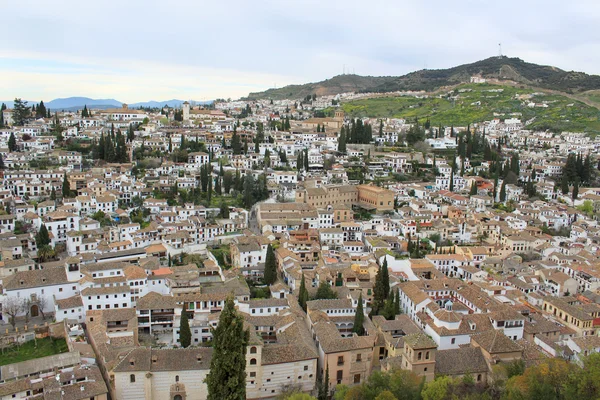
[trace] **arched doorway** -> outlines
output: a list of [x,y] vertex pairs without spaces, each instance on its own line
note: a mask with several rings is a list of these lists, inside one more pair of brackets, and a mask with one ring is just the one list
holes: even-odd
[[182,396],[180,395],[175,395],[173,399],[174,400],[182,400]]
[[30,313],[31,317],[35,317],[39,316],[39,308],[37,304],[35,304],[31,306],[31,308]]

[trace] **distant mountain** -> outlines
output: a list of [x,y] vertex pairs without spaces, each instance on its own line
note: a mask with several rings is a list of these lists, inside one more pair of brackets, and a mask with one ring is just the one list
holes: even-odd
[[114,99],[93,99],[85,97],[71,97],[67,98],[63,98],[55,99],[46,103],[45,104],[46,108],[49,108],[53,110],[57,110],[83,108],[85,104],[87,107],[96,108],[120,107],[122,103]]
[[[95,109],[104,109],[117,107],[121,107],[123,103],[114,99],[94,99],[86,97],[71,97],[67,98],[63,98],[55,99],[45,103],[45,106],[53,110],[57,110],[74,111],[83,109],[84,106]],[[132,108],[146,107],[155,108],[159,108],[167,105],[170,107],[179,108],[185,100],[171,99],[173,100],[140,102],[127,105]],[[214,101],[197,101],[187,100],[190,102],[199,105],[210,104]],[[0,104],[5,103],[9,109],[14,107],[14,101],[0,101]],[[39,102],[37,101],[28,101],[28,105],[30,106]]]
[[487,59],[451,68],[434,70],[421,70],[401,76],[376,77],[353,75],[342,75],[320,82],[301,85],[291,85],[280,88],[249,94],[248,99],[281,99],[285,98],[300,99],[312,94],[323,95],[333,95],[346,92],[386,92],[412,90],[423,90],[430,91],[446,86],[468,82],[471,76],[479,75],[483,78],[509,80],[536,87],[551,89],[569,93],[574,93],[600,89],[600,76],[587,74],[582,72],[565,71],[555,67],[528,63],[518,58],[498,57],[492,57]]
[[[186,100],[182,100],[172,99],[173,100],[161,101],[157,101],[151,100],[151,101],[129,104],[129,107],[141,107],[160,108],[166,105],[173,108],[180,108],[181,106]],[[208,101],[196,101],[188,100],[188,102],[198,104],[210,104],[213,102],[212,100]]]

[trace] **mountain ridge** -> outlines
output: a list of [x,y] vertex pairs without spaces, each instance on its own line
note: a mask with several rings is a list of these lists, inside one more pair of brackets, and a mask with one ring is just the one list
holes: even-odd
[[[58,98],[44,103],[47,108],[53,110],[66,110],[73,111],[83,109],[84,105],[92,109],[104,109],[114,107],[121,107],[124,103],[114,99],[94,99],[86,97],[73,96],[75,97]],[[165,105],[176,108],[181,106],[181,104],[187,100],[170,99],[172,100],[158,101],[153,100],[142,102],[132,103],[128,104],[129,107],[134,108],[144,107],[157,108],[163,107]],[[0,101],[0,104],[5,103],[9,109],[14,107],[14,101]],[[208,104],[212,103],[212,99],[208,101],[195,101],[196,104]],[[28,105],[30,106],[39,102],[37,101],[28,101]]]
[[333,95],[351,91],[356,92],[369,92],[384,93],[398,91],[433,91],[442,87],[468,82],[472,76],[480,76],[487,79],[510,80],[521,84],[562,91],[568,93],[575,93],[600,89],[600,76],[573,71],[566,71],[556,67],[525,62],[519,58],[502,56],[489,58],[471,63],[444,69],[420,70],[399,76],[380,76],[338,75],[324,81],[309,83],[301,85],[290,85],[277,89],[271,89],[261,92],[250,93],[246,99],[282,99],[287,98],[300,99],[312,94],[323,95]]

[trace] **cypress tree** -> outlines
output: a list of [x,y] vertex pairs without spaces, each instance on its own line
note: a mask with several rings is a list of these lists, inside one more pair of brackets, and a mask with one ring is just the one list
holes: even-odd
[[328,400],[329,396],[329,368],[327,367],[325,371],[325,376],[324,378],[318,386],[318,394],[317,399],[320,400]]
[[475,181],[474,181],[471,186],[470,191],[470,196],[476,195],[477,193],[477,187]]
[[563,173],[563,175],[561,179],[561,191],[563,195],[565,195],[569,193],[569,188],[568,177],[567,175]]
[[5,166],[2,154],[0,154],[0,170],[4,170],[5,168]]
[[38,249],[42,247],[50,244],[50,240],[48,231],[45,225],[46,224],[42,224],[36,236],[36,245]]
[[180,322],[180,334],[179,332],[180,343],[183,348],[189,347],[191,343],[192,336],[187,313],[186,307],[184,305],[182,312]]
[[217,177],[215,184],[215,193],[219,196],[222,194],[221,179],[220,177]]
[[299,304],[304,311],[306,312],[307,306],[307,302],[309,297],[308,292],[305,285],[305,281],[304,272],[302,275],[299,292],[299,296],[298,298]]
[[277,279],[277,264],[274,252],[270,243],[267,248],[265,263],[264,278],[263,280],[266,285],[272,285]]
[[229,296],[220,315],[219,322],[216,329],[213,329],[213,353],[209,372],[205,380],[208,391],[208,400],[245,400],[246,396],[246,349],[249,339],[249,331],[244,329],[244,319],[236,312],[233,297]]
[[254,179],[251,173],[247,173],[244,178],[243,183],[243,204],[245,208],[249,209],[253,206],[255,202],[254,195],[254,185],[255,187]]
[[14,133],[15,132],[11,132],[8,142],[8,146],[9,152],[12,152],[16,150],[16,139]]
[[573,201],[577,199],[578,198],[579,186],[579,179],[576,179],[573,187],[572,196]]
[[382,267],[382,289],[384,294],[384,298],[387,298],[390,290],[389,273],[388,267],[387,258],[384,258],[383,264]]
[[62,190],[62,192],[63,198],[67,198],[70,196],[71,192],[70,188],[70,184],[67,177],[67,176],[66,172],[63,177]]
[[231,141],[232,150],[234,155],[238,155],[241,154],[241,142],[239,137],[237,134],[236,130],[234,129],[233,135]]
[[356,309],[353,328],[353,332],[360,336],[364,335],[364,315],[363,304],[362,291],[359,296],[357,309]]
[[304,151],[304,167],[306,172],[310,171],[309,170],[309,164],[308,151],[306,148]]
[[396,286],[395,293],[395,315],[397,315],[401,314],[401,306],[400,299],[399,290]]
[[297,171],[300,172],[304,167],[303,168],[304,160],[303,153],[302,151],[298,153],[297,158]]
[[505,182],[504,180],[501,186],[500,193],[500,200],[501,202],[505,202],[506,198],[506,193]]
[[52,201],[56,200],[56,191],[54,187],[53,187],[51,191],[50,197],[50,201],[51,199]]

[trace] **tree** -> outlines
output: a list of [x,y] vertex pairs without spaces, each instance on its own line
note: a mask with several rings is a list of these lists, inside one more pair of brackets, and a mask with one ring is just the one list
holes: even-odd
[[49,245],[41,245],[43,246],[38,246],[37,252],[38,262],[44,262],[54,257],[55,256],[55,252],[53,248]]
[[324,281],[322,281],[319,286],[318,288],[314,299],[316,300],[321,299],[336,299],[337,295],[335,291],[334,292],[328,282]]
[[221,177],[218,176],[215,182],[215,186],[214,190],[216,194],[220,196],[222,193],[221,181]]
[[63,177],[62,190],[63,199],[64,198],[68,198],[71,194],[70,185],[66,172]]
[[241,146],[241,142],[239,137],[235,129],[234,130],[231,141],[232,150],[234,155],[237,155],[241,154],[241,150],[242,150]]
[[223,178],[223,184],[224,194],[228,195],[230,192],[232,188],[233,184],[233,177],[234,179],[232,172],[228,171],[224,173]]
[[15,98],[13,108],[13,116],[12,116],[15,126],[23,126],[25,123],[31,112],[31,109],[27,106],[28,101],[23,101],[19,98]]
[[500,193],[500,202],[505,202],[506,200],[506,183],[504,180],[501,186]]
[[221,218],[228,219],[229,217],[229,208],[226,202],[223,200],[221,203],[220,208],[220,212],[219,214]]
[[185,305],[184,306],[182,312],[180,321],[179,340],[182,347],[186,348],[190,346],[192,337],[191,331],[189,323],[187,311]]
[[329,369],[327,366],[325,373],[325,377],[321,380],[319,385],[318,386],[318,397],[317,395],[318,400],[327,400],[329,397]]
[[337,147],[338,152],[342,153],[346,153],[346,137],[343,128],[338,138],[338,149]]
[[84,107],[82,111],[81,117],[83,118],[87,118],[89,117],[88,108],[87,110],[87,105],[84,105]]
[[247,173],[244,178],[243,189],[243,204],[246,209],[250,209],[254,205],[255,201],[254,194],[254,185],[255,187],[254,179],[251,173]]
[[378,314],[380,310],[382,310],[385,304],[385,300],[386,300],[389,294],[389,272],[387,266],[387,259],[384,259],[383,265],[379,268],[375,278],[374,295],[372,307],[372,315]]
[[47,297],[46,297],[42,295],[37,298],[37,302],[36,303],[41,314],[43,320],[47,319],[46,318],[44,310],[48,306],[48,302]]
[[364,315],[363,304],[362,291],[359,296],[358,303],[358,305],[356,309],[353,327],[353,332],[360,336],[364,335]]
[[50,240],[49,235],[47,228],[44,223],[42,224],[36,236],[36,245],[38,249],[38,250],[42,247],[50,244]]
[[55,201],[56,199],[56,191],[54,187],[53,186],[51,192],[50,196],[50,200]]
[[62,133],[64,130],[62,126],[58,117],[58,114],[55,114],[51,128],[52,132],[55,136],[58,142],[62,142],[64,138],[63,139]]
[[579,188],[579,181],[580,180],[576,179],[573,187],[572,196],[572,200],[574,201],[578,198]]
[[305,149],[304,152],[304,167],[306,172],[310,171],[309,170],[309,162],[308,149]]
[[399,292],[399,288],[396,287],[395,292],[395,309],[394,311],[395,315],[398,315],[402,313],[401,308],[401,304]]
[[263,280],[266,285],[272,285],[277,279],[277,263],[273,249],[270,243],[267,248],[265,263],[264,278]]
[[389,273],[388,266],[387,258],[384,258],[384,259],[382,267],[382,289],[385,294],[386,299],[390,291]]
[[298,298],[299,304],[304,311],[306,312],[307,307],[306,303],[307,303],[309,297],[308,292],[306,288],[305,281],[304,272],[302,275],[302,279],[300,285],[299,293]]
[[9,322],[15,330],[16,323],[16,319],[17,315],[21,312],[22,308],[22,304],[19,298],[11,296],[9,297],[7,296],[3,303],[3,312],[9,316]]
[[13,152],[15,151],[17,147],[16,143],[16,139],[13,131],[12,133],[11,131],[8,142],[8,146],[9,152]]
[[563,173],[563,175],[561,179],[561,191],[563,195],[565,195],[569,193],[569,179],[567,175]]
[[297,154],[297,168],[296,168],[299,173],[303,168],[303,166],[304,160],[303,153],[302,151]]
[[474,182],[473,182],[470,189],[470,196],[477,195],[478,192],[476,183]]
[[426,384],[422,392],[422,396],[423,400],[443,400],[447,398],[449,388],[452,384],[452,378],[445,376],[441,376],[433,381]]
[[217,328],[212,330],[213,336],[213,353],[209,372],[205,380],[208,391],[208,400],[246,400],[246,374],[245,370],[246,362],[246,349],[249,339],[249,331],[244,329],[244,319],[236,311],[233,296],[228,296],[219,318]]

